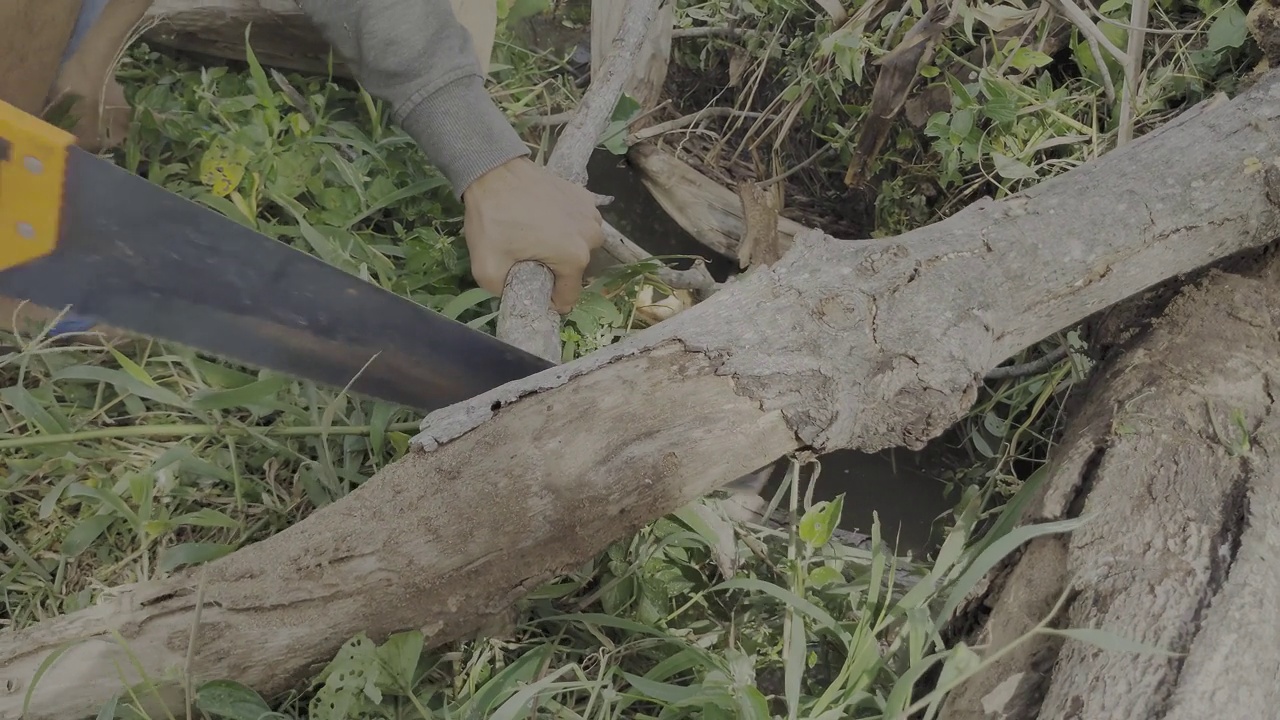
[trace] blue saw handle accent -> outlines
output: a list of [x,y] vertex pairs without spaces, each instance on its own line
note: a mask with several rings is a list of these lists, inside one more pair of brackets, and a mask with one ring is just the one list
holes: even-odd
[[61,60],[64,65],[72,57],[82,41],[92,27],[96,23],[109,0],[81,0],[81,4],[77,19]]
[[90,331],[97,323],[94,319],[86,316],[78,315],[71,313],[67,313],[62,320],[53,326],[49,333],[49,337],[58,337],[78,333],[82,333]]

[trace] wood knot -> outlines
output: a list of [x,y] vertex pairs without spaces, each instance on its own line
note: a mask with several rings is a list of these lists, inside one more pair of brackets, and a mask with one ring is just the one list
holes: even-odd
[[876,251],[868,252],[858,266],[859,274],[870,275],[879,275],[908,259],[912,252],[904,245],[895,243]]
[[667,451],[660,459],[658,465],[658,470],[660,478],[666,478],[672,476],[680,469],[681,463],[678,455],[672,451]]

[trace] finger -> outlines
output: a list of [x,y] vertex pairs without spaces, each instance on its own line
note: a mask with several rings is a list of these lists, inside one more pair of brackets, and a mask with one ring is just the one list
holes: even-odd
[[558,314],[567,315],[574,307],[580,298],[581,292],[581,275],[572,278],[569,273],[557,273],[552,295],[552,304]]
[[[604,223],[602,218],[593,224],[590,230],[587,234],[587,241],[591,251],[603,247],[605,240]],[[588,253],[588,258],[591,256]]]
[[[561,314],[569,313],[577,303],[581,294],[584,274],[591,258],[591,251],[585,247],[570,253],[550,265],[555,277],[555,284],[553,288],[553,304]],[[595,232],[601,232],[598,227]],[[583,234],[591,235],[589,231]]]

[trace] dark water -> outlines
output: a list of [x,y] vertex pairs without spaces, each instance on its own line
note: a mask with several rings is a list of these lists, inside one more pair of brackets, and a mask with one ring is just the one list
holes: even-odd
[[[946,494],[943,479],[948,455],[943,438],[919,453],[896,449],[874,454],[846,451],[835,452],[821,458],[822,469],[813,493],[814,500],[829,500],[844,493],[842,528],[869,534],[874,512],[879,515],[882,537],[900,553],[910,552],[917,557],[936,548],[943,523],[934,522],[953,509],[958,497]],[[653,255],[699,255],[707,259],[710,272],[720,280],[736,271],[736,263],[714,253],[699,243],[668,216],[643,186],[638,171],[627,165],[625,159],[598,149],[588,166],[590,190],[615,197],[614,203],[600,210],[605,219]],[[763,494],[771,499],[787,473],[788,463],[779,461]]]

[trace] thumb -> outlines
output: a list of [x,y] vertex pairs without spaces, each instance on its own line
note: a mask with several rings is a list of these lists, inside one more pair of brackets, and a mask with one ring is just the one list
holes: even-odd
[[498,254],[482,251],[471,255],[471,264],[472,276],[480,287],[498,297],[502,296],[507,277],[513,263],[504,261]]

